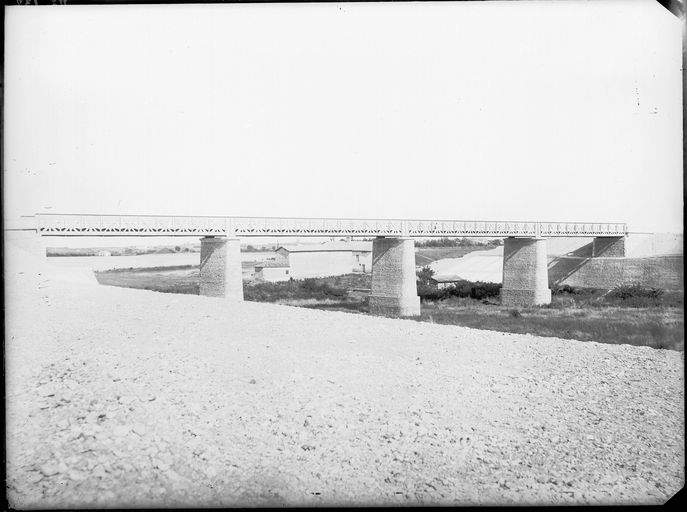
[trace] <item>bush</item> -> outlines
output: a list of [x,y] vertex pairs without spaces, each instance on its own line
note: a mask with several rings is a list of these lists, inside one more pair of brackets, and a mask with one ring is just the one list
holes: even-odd
[[417,272],[417,278],[416,283],[417,293],[423,303],[429,300],[443,300],[448,296],[444,289],[439,289],[435,282],[432,279],[434,272],[429,266],[425,266],[421,270]]
[[474,299],[480,300],[491,297],[496,297],[500,295],[500,290],[503,284],[497,283],[492,283],[476,282],[474,286],[471,287],[471,292],[470,296]]
[[433,272],[429,267],[425,267],[418,273],[417,288],[418,294],[422,300],[444,300],[451,297],[468,298],[483,301],[488,298],[497,297],[500,295],[500,290],[503,284],[497,283],[473,282],[465,280],[459,281],[449,286],[440,289],[431,279]]
[[460,281],[446,288],[448,292],[448,296],[463,297],[461,298],[469,297],[473,299],[480,300],[492,297],[498,297],[500,294],[500,290],[503,284],[497,283],[493,283],[462,281]]
[[575,294],[579,292],[571,286],[567,284],[561,285],[555,284],[551,284],[550,288],[552,295],[571,294]]
[[638,283],[634,283],[629,285],[625,284],[618,286],[609,292],[608,297],[624,300],[635,298],[659,299],[663,296],[664,292],[662,289],[658,288],[644,287]]
[[584,296],[588,296],[595,295],[606,290],[595,288],[586,288],[574,287],[567,284],[560,285],[556,284],[551,284],[550,288],[552,295],[567,295]]
[[[645,287],[637,283],[632,284],[625,284],[618,286],[609,292],[605,298],[610,303],[616,303],[621,306],[643,308],[648,307],[663,306],[665,301],[663,299],[665,291],[659,288]],[[670,299],[668,302],[671,303]]]
[[417,291],[418,295],[423,302],[430,300],[435,301],[437,300],[442,301],[446,299],[450,296],[447,289],[445,288],[440,289],[435,286],[420,284],[418,284]]
[[521,318],[522,315],[518,309],[512,309],[508,311],[510,317],[515,318]]

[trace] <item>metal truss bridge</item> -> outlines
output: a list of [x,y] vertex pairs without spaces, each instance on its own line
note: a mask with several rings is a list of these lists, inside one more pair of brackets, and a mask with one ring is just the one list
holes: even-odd
[[23,218],[22,227],[17,229],[36,231],[41,236],[223,236],[249,237],[253,236],[272,237],[297,236],[329,237],[336,236],[369,237],[473,237],[595,237],[599,236],[618,237],[627,235],[627,223],[527,222],[442,220],[378,219],[250,217],[170,216],[120,215],[41,214]]

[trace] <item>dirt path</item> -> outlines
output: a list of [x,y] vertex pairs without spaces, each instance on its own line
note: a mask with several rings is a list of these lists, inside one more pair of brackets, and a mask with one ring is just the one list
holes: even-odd
[[425,504],[503,504],[662,503],[684,484],[683,353],[672,351],[516,335],[259,303],[232,303],[217,299],[64,282],[32,280],[22,277],[8,281],[6,351],[8,496],[13,507],[278,505]]

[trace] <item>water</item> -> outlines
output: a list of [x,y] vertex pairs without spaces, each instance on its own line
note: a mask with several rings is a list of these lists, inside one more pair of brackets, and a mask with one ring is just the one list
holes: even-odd
[[[114,256],[54,257],[47,258],[48,263],[62,267],[85,267],[98,271],[125,268],[169,267],[187,265],[200,265],[200,253],[171,253],[169,254],[154,254],[127,256]],[[275,256],[275,252],[248,252],[240,254],[243,263],[264,261]]]

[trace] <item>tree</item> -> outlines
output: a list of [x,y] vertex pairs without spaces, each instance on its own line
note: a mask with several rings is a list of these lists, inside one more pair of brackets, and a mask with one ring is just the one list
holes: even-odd
[[432,282],[431,281],[435,271],[428,266],[424,266],[417,274],[417,281],[418,285],[427,286],[431,286]]

